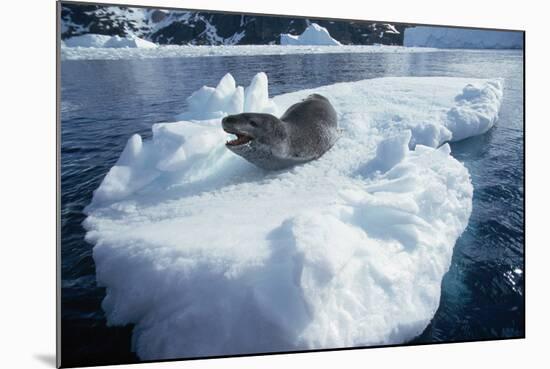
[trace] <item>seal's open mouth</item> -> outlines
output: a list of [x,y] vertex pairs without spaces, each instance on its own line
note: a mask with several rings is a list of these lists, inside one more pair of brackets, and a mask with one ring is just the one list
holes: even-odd
[[242,134],[236,133],[232,133],[234,134],[238,137],[237,138],[226,142],[226,145],[230,146],[234,146],[243,145],[251,141],[252,141],[252,137]]
[[222,119],[222,129],[227,133],[235,135],[238,138],[230,140],[226,142],[226,146],[239,146],[244,145],[252,141],[254,139],[249,134],[243,133],[238,127],[234,127],[243,119],[236,116],[228,116]]

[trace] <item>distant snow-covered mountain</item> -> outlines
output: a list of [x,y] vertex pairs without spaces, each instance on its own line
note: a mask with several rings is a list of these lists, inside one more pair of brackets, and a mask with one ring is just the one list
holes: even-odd
[[182,11],[142,8],[73,4],[63,4],[61,14],[61,36],[63,40],[76,36],[87,34],[95,34],[125,37],[130,36],[137,37],[160,44],[229,45],[280,44],[281,34],[301,35],[312,22],[326,28],[334,39],[343,44],[357,44],[364,45],[375,44],[402,45],[405,25],[359,21],[312,20],[301,18],[214,13],[197,11]]

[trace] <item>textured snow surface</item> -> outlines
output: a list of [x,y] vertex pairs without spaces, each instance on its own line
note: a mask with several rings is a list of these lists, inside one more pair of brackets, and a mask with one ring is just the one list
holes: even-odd
[[[154,124],[152,140],[143,141],[139,135],[132,136],[115,166],[109,171],[86,210],[87,240],[93,244],[98,284],[106,287],[106,297],[102,305],[110,325],[134,324],[133,347],[142,360],[303,349],[402,343],[415,337],[426,327],[438,307],[442,277],[449,268],[454,244],[467,225],[471,210],[473,191],[467,169],[450,155],[450,146],[442,142],[482,133],[496,120],[502,94],[500,81],[433,77],[384,78],[337,84],[268,98],[267,76],[260,72],[245,90],[227,74],[216,88],[205,87],[190,97],[188,121]],[[269,111],[279,115],[294,103],[314,92],[328,97],[337,111],[342,134],[335,146],[319,159],[285,171],[271,172],[260,170],[225,148],[226,134],[220,129],[220,116],[242,110]]]
[[102,60],[135,59],[160,58],[185,57],[228,56],[269,55],[304,54],[347,53],[408,53],[441,51],[434,48],[393,46],[383,45],[368,46],[360,45],[343,45],[339,47],[317,45],[311,46],[294,46],[290,47],[282,45],[246,45],[224,46],[195,46],[161,45],[154,49],[110,48],[82,48],[61,47],[61,60]]
[[341,45],[341,43],[333,38],[331,36],[327,29],[315,23],[311,23],[301,35],[281,34],[280,39],[281,45],[333,45],[331,46]]
[[149,49],[158,47],[155,43],[133,36],[125,37],[94,34],[86,34],[84,35],[76,36],[65,40],[61,47],[76,48],[102,48],[106,49],[117,48],[136,48]]
[[420,26],[406,29],[404,35],[404,46],[415,47],[457,48],[470,49],[519,49],[523,48],[523,33],[516,31],[500,31],[439,27],[428,27]]

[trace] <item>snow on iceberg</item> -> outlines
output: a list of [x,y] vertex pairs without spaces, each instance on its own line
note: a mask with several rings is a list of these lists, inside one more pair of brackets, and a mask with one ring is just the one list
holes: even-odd
[[281,34],[280,37],[280,41],[281,45],[341,45],[341,43],[333,38],[331,36],[326,28],[319,25],[315,23],[311,23],[301,35]]
[[253,79],[250,84],[246,89],[241,86],[236,86],[236,83],[232,75],[228,73],[221,79],[216,88],[205,86],[194,92],[187,100],[188,106],[188,110],[177,117],[179,119],[185,119],[204,120],[224,117],[226,115],[233,114],[237,114],[244,111],[253,112],[259,112],[272,114],[276,113],[276,108],[273,102],[268,99],[268,81],[266,73],[258,73]]
[[411,47],[426,47],[449,48],[476,49],[523,49],[523,33],[518,31],[501,31],[444,27],[435,27],[419,26],[406,29],[404,35],[404,46]]
[[[154,124],[152,140],[143,141],[138,135],[132,136],[115,166],[109,171],[86,210],[86,239],[92,243],[98,283],[107,289],[102,305],[110,325],[134,324],[133,348],[143,360],[403,343],[423,332],[439,305],[441,282],[450,264],[454,243],[466,227],[471,211],[473,191],[467,169],[450,155],[450,146],[442,142],[452,140],[463,118],[468,134],[481,133],[486,126],[469,124],[480,117],[493,121],[501,95],[499,81],[435,77],[383,78],[336,84],[267,98],[267,77],[261,73],[245,91],[226,75],[215,89],[208,88],[194,97],[196,117],[202,105],[206,119]],[[220,118],[209,118],[226,108],[275,109],[276,115],[314,91],[329,98],[337,111],[342,134],[335,146],[319,159],[285,171],[269,172],[258,169],[224,147],[226,135],[220,128]],[[464,114],[449,113],[463,108]]]
[[124,37],[95,34],[83,34],[85,35],[75,36],[65,40],[63,46],[71,48],[75,47],[94,48],[155,48],[159,46],[152,42],[133,36]]

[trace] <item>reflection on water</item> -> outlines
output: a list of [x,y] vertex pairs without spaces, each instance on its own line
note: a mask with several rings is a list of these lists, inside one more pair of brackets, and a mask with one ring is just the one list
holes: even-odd
[[62,254],[62,353],[64,365],[100,364],[135,361],[136,357],[130,352],[131,327],[107,328],[100,305],[105,291],[95,285],[95,268],[92,257],[92,246],[84,242],[83,209],[91,199],[92,193],[117,158],[131,134],[138,133],[147,138],[153,123],[173,121],[175,115],[185,109],[185,98],[203,85],[214,86],[225,73],[231,72],[239,84],[246,85],[257,72],[264,71],[268,74],[271,95],[331,84],[387,76],[445,76],[503,78],[505,84],[504,99],[497,126],[486,134],[451,145],[454,156],[465,164],[471,173],[474,190],[473,212],[467,229],[455,246],[451,268],[443,280],[441,304],[430,326],[413,342],[424,342],[524,336],[523,273],[524,214],[523,209],[523,60],[521,51],[457,51],[453,52],[382,54],[330,54],[151,59],[102,61],[63,61],[61,70],[62,84],[61,196]]

